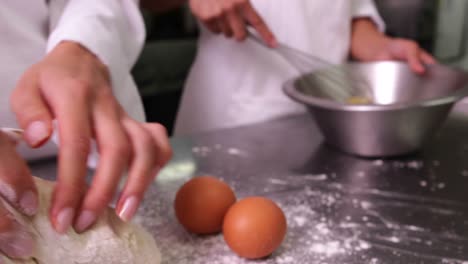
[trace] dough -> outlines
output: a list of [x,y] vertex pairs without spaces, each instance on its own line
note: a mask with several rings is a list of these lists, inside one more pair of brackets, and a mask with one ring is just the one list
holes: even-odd
[[0,254],[0,263],[11,264],[29,263],[52,264],[111,264],[126,263],[135,264],[160,264],[160,253],[152,236],[141,228],[133,224],[123,223],[110,207],[101,217],[92,229],[82,234],[78,234],[71,229],[67,235],[61,235],[55,232],[48,217],[48,210],[54,183],[37,178],[35,178],[38,187],[40,200],[40,208],[38,214],[31,218],[23,216],[7,205],[18,221],[26,225],[35,238],[36,244],[35,252],[32,258],[25,260],[12,260]]

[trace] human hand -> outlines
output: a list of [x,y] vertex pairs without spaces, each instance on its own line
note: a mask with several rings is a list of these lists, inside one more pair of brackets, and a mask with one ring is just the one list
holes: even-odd
[[378,31],[376,26],[369,18],[361,18],[359,19],[353,19],[352,26],[351,53],[353,58],[363,61],[397,60],[406,61],[414,72],[421,74],[425,72],[425,65],[435,64],[436,60],[431,55],[425,51],[414,41],[406,39],[396,38],[389,37]]
[[382,44],[380,52],[376,54],[376,60],[397,60],[406,61],[410,67],[413,71],[419,74],[423,74],[425,71],[425,65],[435,64],[436,60],[429,53],[424,50],[414,41],[405,39],[395,38],[387,38]]
[[[31,175],[24,160],[19,157],[15,150],[15,144],[14,139],[9,138],[5,133],[0,132],[0,194],[10,205],[16,208],[23,213],[30,216],[35,214],[38,208],[37,191]],[[0,252],[12,258],[22,258],[30,256],[33,252],[34,244],[33,238],[21,224],[17,222],[0,200]]]
[[215,33],[222,33],[227,37],[233,37],[239,41],[243,41],[247,36],[247,26],[250,25],[256,30],[265,43],[271,47],[275,47],[277,44],[275,37],[264,21],[248,0],[190,0],[189,3],[192,13],[210,30]]
[[[76,231],[82,232],[89,228],[110,202],[118,188],[118,184],[125,170],[129,169],[128,178],[117,205],[117,212],[124,221],[130,220],[135,213],[146,189],[153,180],[158,170],[170,159],[171,153],[165,128],[158,124],[143,124],[132,119],[126,114],[113,95],[107,68],[89,51],[77,43],[65,41],[61,43],[42,60],[26,71],[18,83],[11,97],[11,105],[20,125],[25,131],[25,139],[31,147],[39,147],[52,135],[52,120],[57,119],[59,140],[58,179],[54,192],[50,215],[53,225],[58,232],[63,233],[73,224]],[[87,170],[87,160],[92,139],[95,139],[100,155],[99,163],[92,182],[88,190],[85,181]]]

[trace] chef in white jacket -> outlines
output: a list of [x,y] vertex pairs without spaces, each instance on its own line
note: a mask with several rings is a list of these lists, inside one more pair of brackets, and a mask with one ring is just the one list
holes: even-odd
[[[0,195],[25,214],[34,215],[38,208],[37,192],[26,164],[23,158],[39,158],[53,155],[58,151],[59,160],[58,175],[50,216],[53,225],[58,232],[65,233],[72,225],[78,233],[88,229],[112,199],[124,170],[128,167],[128,177],[117,204],[116,211],[123,220],[128,221],[135,213],[146,189],[158,171],[170,158],[170,149],[165,129],[157,124],[145,124],[142,105],[130,73],[130,69],[138,56],[145,37],[144,27],[137,0],[7,0],[0,3],[0,31],[2,36],[0,42],[0,127],[18,127],[24,129],[24,139],[30,147],[39,148],[35,151],[24,148],[19,156],[15,151],[14,142],[4,133],[0,132]],[[25,256],[32,253],[33,245],[31,238],[0,204],[0,251],[12,257]],[[101,156],[96,163],[96,173],[88,190],[85,183],[86,165],[93,139]],[[58,148],[51,143],[46,143],[56,131],[59,144]]]
[[[344,63],[351,55],[354,59],[366,61],[379,60],[406,60],[416,72],[424,73],[423,63],[434,63],[434,59],[415,43],[407,40],[390,38],[381,33],[385,26],[379,15],[372,0],[231,0],[189,0],[191,10],[203,23],[198,44],[198,52],[187,81],[176,122],[175,134],[188,134],[249,124],[291,114],[305,112],[304,107],[287,98],[282,92],[282,84],[297,73],[282,57],[252,41],[236,42],[224,37],[234,37],[238,40],[244,40],[246,36],[246,25],[251,25],[268,44],[274,47],[278,41],[334,64]],[[222,32],[225,36],[215,34]]]

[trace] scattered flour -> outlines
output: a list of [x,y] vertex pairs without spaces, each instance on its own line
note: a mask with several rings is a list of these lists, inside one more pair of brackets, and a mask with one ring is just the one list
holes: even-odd
[[382,160],[376,160],[372,163],[376,166],[383,166],[384,165],[384,161]]

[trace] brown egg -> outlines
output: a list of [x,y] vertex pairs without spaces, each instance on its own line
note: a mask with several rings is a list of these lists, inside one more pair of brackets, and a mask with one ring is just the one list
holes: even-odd
[[225,217],[223,227],[224,239],[231,249],[240,256],[249,259],[258,259],[268,256],[276,250],[282,242],[285,236],[287,228],[286,218],[282,210],[272,201],[268,199],[260,197],[250,197],[239,201],[230,208]]
[[220,232],[222,228],[224,216],[230,207],[235,203],[236,199],[234,192],[227,184],[213,177],[207,176],[193,178],[182,186],[177,193],[174,204],[176,216],[179,222],[190,232],[198,234],[211,234]]

